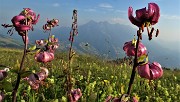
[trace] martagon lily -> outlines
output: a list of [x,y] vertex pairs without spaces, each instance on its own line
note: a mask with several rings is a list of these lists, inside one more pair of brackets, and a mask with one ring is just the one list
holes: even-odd
[[160,15],[160,10],[157,4],[155,3],[149,3],[148,5],[148,9],[145,8],[147,7],[140,9],[136,10],[136,17],[133,16],[133,8],[131,7],[129,7],[128,11],[128,15],[129,19],[131,22],[133,24],[139,27],[142,27],[142,25],[146,26],[147,25],[143,25],[147,22],[148,22],[152,25],[156,24],[158,22]]
[[141,78],[145,78],[151,80],[152,80],[160,78],[163,74],[163,70],[161,66],[158,62],[154,62],[151,64],[147,63],[143,65],[138,66],[138,74],[139,74]]
[[[127,56],[135,56],[136,42],[134,39],[133,40],[125,43],[123,47],[123,50],[126,52]],[[145,46],[140,42],[139,43],[138,53],[137,51],[138,54],[137,55],[138,57],[146,54],[147,52],[147,50]]]
[[[150,28],[151,26],[156,24],[158,22],[160,15],[160,11],[159,6],[155,3],[149,3],[148,5],[148,9],[145,8],[147,7],[140,9],[136,10],[136,17],[133,16],[133,8],[131,7],[129,7],[128,12],[128,17],[132,24],[136,25],[136,26],[141,28],[142,30],[143,31],[144,31],[144,27],[147,27],[148,37],[149,35],[149,40],[153,39],[152,38],[152,34],[154,30],[153,26],[150,32],[149,30],[149,26]],[[159,32],[158,28],[156,31],[156,37],[158,36]],[[142,40],[142,37],[141,38]]]
[[39,89],[39,87],[48,76],[49,72],[47,68],[41,67],[40,66],[41,71],[34,74],[29,75],[28,77],[24,78],[23,79],[27,81],[31,87],[31,89],[35,90]]
[[0,70],[0,81],[1,81],[5,78],[6,78],[8,74],[9,68],[4,68],[6,69]]

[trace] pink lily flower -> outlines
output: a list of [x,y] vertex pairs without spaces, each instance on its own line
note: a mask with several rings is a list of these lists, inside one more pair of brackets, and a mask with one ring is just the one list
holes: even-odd
[[4,70],[0,70],[0,81],[1,81],[5,78],[6,78],[8,74],[6,68]]
[[51,20],[47,20],[47,22],[44,26],[43,24],[43,29],[46,30],[52,30],[50,29],[56,26],[60,26],[58,25],[59,21],[58,19],[53,19]]
[[153,62],[152,64],[146,63],[148,64],[140,65],[138,67],[138,75],[139,73],[140,77],[145,78],[151,80],[157,79],[161,77],[162,77],[163,73],[163,70],[161,66],[158,62]]
[[78,88],[79,89],[75,89],[71,91],[71,98],[70,96],[71,102],[77,102],[80,98],[82,95],[82,93],[80,89]]
[[36,14],[32,9],[28,8],[23,8],[24,10],[18,15],[22,15],[26,17],[29,17],[30,21],[29,22],[33,24],[36,24],[38,21],[40,17],[39,13],[36,17]]
[[43,62],[44,63],[52,61],[54,58],[54,53],[50,52],[43,51],[45,52],[39,52],[39,53],[35,55],[35,60],[38,62]]
[[152,25],[156,24],[158,22],[160,15],[160,11],[159,6],[155,3],[149,3],[148,5],[148,9],[145,8],[147,7],[140,9],[136,10],[136,17],[133,16],[133,8],[131,7],[129,7],[128,11],[128,15],[129,19],[131,22],[133,24],[139,27],[142,27],[140,26],[144,25],[145,22],[148,22]]
[[49,72],[47,68],[41,67],[40,66],[41,71],[35,74],[32,74],[25,78],[23,79],[27,81],[28,81],[28,82],[31,87],[31,89],[36,90],[38,89],[41,84],[47,77]]
[[[132,41],[128,41],[130,42],[125,42],[124,47],[123,45],[123,49],[127,55],[128,56],[135,56],[135,48],[136,50],[134,43],[133,45]],[[147,50],[145,46],[140,42],[139,41],[138,54],[137,52],[138,56],[138,57],[142,55],[147,54]]]
[[[13,25],[18,33],[19,33],[19,35],[23,36],[25,31],[28,30],[32,29],[33,31],[33,26],[32,25],[37,23],[39,19],[40,15],[38,14],[37,18],[36,15],[34,11],[33,11],[29,8],[24,8],[24,10],[18,15],[13,17],[11,21],[12,21]],[[28,18],[27,21],[27,23],[25,23],[25,19]]]
[[46,42],[42,39],[40,40],[36,40],[35,43],[40,46],[43,46],[47,44],[47,42]]

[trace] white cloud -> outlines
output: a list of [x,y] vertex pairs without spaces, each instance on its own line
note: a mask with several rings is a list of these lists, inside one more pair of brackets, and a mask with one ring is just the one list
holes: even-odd
[[129,11],[121,10],[115,10],[115,12],[120,13],[127,13]]
[[91,12],[97,11],[95,10],[97,9],[93,9],[89,8],[91,9],[84,9],[84,11]]
[[163,15],[162,13],[161,17],[165,19],[168,19],[173,20],[171,19],[176,20],[180,20],[180,16],[174,15]]
[[111,23],[116,23],[123,24],[127,24],[128,25],[129,24],[127,19],[119,18],[113,18],[109,21],[111,21]]
[[53,7],[59,7],[60,6],[59,3],[55,3],[54,2]]
[[103,3],[99,4],[99,7],[104,8],[109,8],[107,9],[113,8],[112,5],[111,5],[107,3]]

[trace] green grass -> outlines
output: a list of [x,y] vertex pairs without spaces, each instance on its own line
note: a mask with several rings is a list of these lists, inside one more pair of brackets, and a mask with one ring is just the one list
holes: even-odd
[[[118,64],[109,62],[103,59],[94,56],[86,55],[80,55],[76,54],[74,58],[72,64],[73,72],[72,74],[73,88],[79,88],[83,91],[83,96],[81,97],[80,102],[102,102],[110,95],[114,97],[119,97],[127,91],[129,81],[131,73],[132,66],[128,64],[128,61],[124,61],[123,63]],[[39,101],[48,102],[60,102],[66,100],[65,77],[64,73],[66,66],[68,55],[66,52],[57,52],[55,58],[52,62],[45,64],[35,62],[34,57],[34,53],[28,53],[25,62],[24,66],[24,70],[29,70],[37,72],[40,70],[39,67],[44,66],[48,68],[50,72],[49,77],[45,81],[44,85],[40,87],[38,91],[31,90],[29,86],[25,81],[21,80],[21,81],[17,96],[18,102],[41,102]],[[171,70],[164,70],[164,74],[162,78],[150,82],[147,80],[140,78],[137,74],[134,82],[131,96],[139,97],[139,102],[178,102],[180,99],[180,71],[178,70],[175,71]],[[18,69],[19,64],[21,61],[23,50],[15,49],[10,49],[0,48],[0,69],[5,68],[2,66],[7,66],[11,68],[7,78],[0,82],[0,88],[5,91],[6,95],[4,102],[10,102],[12,97],[11,98],[11,93],[14,86],[15,85],[16,75],[14,72]]]

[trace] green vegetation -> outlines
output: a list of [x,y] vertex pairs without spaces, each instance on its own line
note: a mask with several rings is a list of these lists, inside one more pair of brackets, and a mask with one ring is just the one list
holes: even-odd
[[[74,88],[80,88],[83,94],[79,102],[103,102],[109,95],[115,97],[119,97],[123,94],[127,92],[128,85],[132,69],[132,65],[129,65],[129,60],[124,60],[122,63],[118,64],[114,62],[107,61],[103,59],[88,55],[81,55],[75,54],[75,55],[72,61],[72,70],[73,68],[72,74],[73,78],[72,79]],[[27,71],[37,72],[40,70],[39,67],[43,66],[48,68],[50,72],[49,76],[37,91],[31,90],[29,85],[25,80],[21,80],[20,86],[18,90],[17,97],[18,102],[41,102],[39,101],[46,102],[66,102],[66,88],[65,84],[66,76],[64,75],[66,66],[67,68],[68,58],[68,54],[65,52],[57,52],[55,58],[52,62],[45,64],[39,63],[34,60],[34,52],[29,52],[25,60],[24,72]],[[164,70],[163,77],[157,80],[151,81],[144,79],[140,78],[137,74],[133,85],[133,89],[131,95],[139,99],[140,102],[178,102],[180,99],[180,70]],[[19,67],[20,62],[22,57],[23,50],[17,49],[10,49],[0,48],[0,69],[2,69],[6,66],[11,67],[7,78],[0,82],[0,89],[4,89],[6,96],[4,102],[10,102],[12,98],[11,93],[16,81],[16,72]]]

